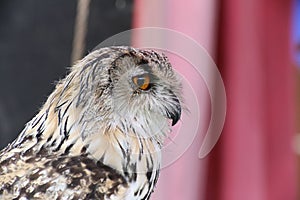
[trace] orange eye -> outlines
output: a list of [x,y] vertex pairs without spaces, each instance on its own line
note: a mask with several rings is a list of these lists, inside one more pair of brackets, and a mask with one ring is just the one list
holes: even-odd
[[133,82],[138,88],[142,90],[146,90],[149,89],[150,85],[150,76],[147,74],[142,74],[144,75],[139,75],[132,78]]

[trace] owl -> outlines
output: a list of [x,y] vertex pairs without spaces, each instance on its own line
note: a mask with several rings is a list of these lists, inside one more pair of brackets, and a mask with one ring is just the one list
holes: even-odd
[[173,126],[180,119],[182,99],[181,94],[181,83],[166,56],[151,50],[145,50],[124,46],[114,46],[94,50],[84,58],[71,67],[67,76],[58,83],[36,116],[26,124],[25,128],[15,140],[0,152],[0,199],[52,199],[68,200],[75,199],[126,200],[148,200],[158,179],[161,165],[161,150],[165,139]]

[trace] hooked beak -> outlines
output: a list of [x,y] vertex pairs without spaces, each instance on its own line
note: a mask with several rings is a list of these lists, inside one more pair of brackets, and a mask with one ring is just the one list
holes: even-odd
[[172,110],[167,112],[167,118],[171,119],[172,121],[172,126],[174,126],[179,120],[181,116],[181,106],[179,101],[177,97],[174,94],[173,101],[174,99],[176,103],[176,107],[175,105],[173,110],[172,108]]

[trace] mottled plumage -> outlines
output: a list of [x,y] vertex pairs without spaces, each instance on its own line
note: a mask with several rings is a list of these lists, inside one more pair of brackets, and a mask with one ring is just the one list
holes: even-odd
[[179,119],[181,112],[181,99],[180,94],[181,86],[169,62],[165,56],[150,50],[140,50],[129,47],[112,47],[95,50],[72,67],[66,78],[58,82],[57,86],[40,111],[26,126],[17,139],[0,152],[0,199],[65,199],[136,200],[148,200],[158,179],[161,159],[161,149],[165,138],[170,130],[170,118],[173,126]]

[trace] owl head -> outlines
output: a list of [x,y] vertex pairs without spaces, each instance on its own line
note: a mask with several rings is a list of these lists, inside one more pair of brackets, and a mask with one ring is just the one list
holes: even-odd
[[141,50],[130,47],[120,46],[97,49],[92,52],[74,66],[64,82],[66,88],[73,87],[72,93],[72,97],[75,107],[80,110],[80,119],[77,120],[84,125],[82,132],[84,136],[98,131],[98,129],[104,130],[111,129],[119,129],[125,134],[129,134],[140,137],[162,137],[167,133],[171,125],[175,125],[180,118],[181,114],[181,85],[179,80],[172,68],[170,63],[167,57],[152,50]]

